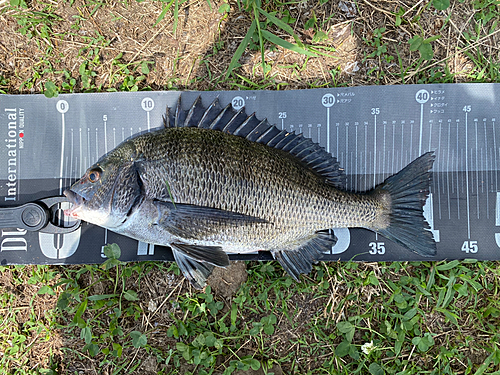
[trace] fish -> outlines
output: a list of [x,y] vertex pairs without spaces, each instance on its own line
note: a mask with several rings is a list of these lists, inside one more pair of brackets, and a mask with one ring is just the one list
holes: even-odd
[[236,110],[229,104],[223,108],[217,98],[206,107],[199,96],[188,109],[182,109],[181,96],[174,107],[168,108],[161,128],[131,137],[103,156],[63,193],[73,205],[64,214],[147,243],[170,247],[180,269],[195,288],[203,288],[214,267],[228,267],[230,253],[246,253],[267,250],[295,280],[299,281],[300,275],[309,273],[325,252],[329,252],[338,240],[329,228],[365,228],[376,232],[415,253],[428,257],[436,255],[436,245],[428,223],[423,214],[423,207],[429,194],[434,156],[432,151],[422,155],[370,191],[356,192],[345,189],[345,173],[336,158],[318,144],[300,134],[279,129],[267,121],[258,119],[255,114],[247,115],[244,108]]

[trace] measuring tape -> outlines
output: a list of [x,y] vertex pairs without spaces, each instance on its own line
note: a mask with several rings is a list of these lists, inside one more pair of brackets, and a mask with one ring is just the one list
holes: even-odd
[[[217,96],[222,104],[231,103],[236,110],[244,107],[247,113],[255,112],[258,118],[266,118],[279,128],[301,133],[319,143],[336,157],[347,174],[347,188],[358,191],[369,190],[425,152],[434,151],[436,155],[430,196],[424,208],[424,214],[431,227],[437,246],[437,259],[500,259],[500,195],[498,169],[500,160],[500,130],[497,125],[500,86],[496,84],[443,84],[431,85],[380,86],[283,91],[183,92],[183,102],[187,107],[199,94],[207,105]],[[0,96],[0,131],[6,142],[0,152],[0,198],[2,206],[19,205],[51,195],[57,195],[85,172],[86,168],[131,135],[161,126],[166,106],[175,106],[180,92],[137,92],[127,93],[72,94],[48,99],[42,95]],[[77,234],[42,234],[4,228],[0,241],[0,260],[5,264],[22,264],[97,263],[103,261],[102,248],[106,243],[116,242],[122,247],[122,260],[171,260],[171,254],[167,249],[138,242],[85,223]],[[324,260],[350,259],[368,261],[425,260],[369,230],[333,229],[338,241]],[[264,252],[252,255],[233,255],[231,259],[271,259],[270,254]]]

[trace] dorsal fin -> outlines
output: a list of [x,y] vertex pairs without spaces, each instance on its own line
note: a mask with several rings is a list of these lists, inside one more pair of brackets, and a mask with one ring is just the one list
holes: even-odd
[[164,127],[196,127],[221,131],[288,152],[304,163],[325,178],[327,182],[339,188],[344,188],[344,171],[334,157],[318,144],[300,134],[279,129],[269,123],[266,119],[260,120],[253,114],[247,115],[244,109],[235,110],[230,103],[225,108],[221,108],[217,97],[208,107],[204,107],[200,95],[187,111],[182,109],[180,96],[174,111],[168,107],[164,121]]

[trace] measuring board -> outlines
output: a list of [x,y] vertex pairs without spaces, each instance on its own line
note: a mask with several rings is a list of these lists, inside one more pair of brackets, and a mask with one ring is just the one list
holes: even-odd
[[[246,112],[268,120],[279,128],[301,133],[319,143],[335,156],[347,173],[347,189],[359,191],[369,190],[425,152],[432,150],[436,154],[430,195],[424,208],[424,213],[437,243],[437,255],[433,258],[423,258],[370,231],[361,229],[333,229],[338,241],[324,260],[395,261],[431,259],[435,260],[473,258],[485,260],[500,259],[500,194],[499,185],[500,141],[499,112],[500,84],[445,84],[431,85],[378,86],[285,91],[182,92],[182,103],[186,110],[200,94],[206,106],[218,96],[222,107],[231,102],[235,109],[246,108]],[[6,207],[18,205],[49,196],[58,195],[85,173],[86,169],[122,141],[134,134],[161,126],[166,106],[175,106],[181,92],[136,92],[121,93],[68,94],[49,99],[41,95],[0,95],[0,158],[0,206]],[[84,222],[79,230],[69,234],[58,235],[5,228],[0,231],[0,263],[5,264],[47,264],[98,263],[104,261],[103,246],[108,243],[118,243],[122,250],[122,260],[173,260],[170,249],[138,242]],[[267,251],[246,255],[232,254],[231,259],[272,259]],[[60,208],[56,213],[65,221]]]

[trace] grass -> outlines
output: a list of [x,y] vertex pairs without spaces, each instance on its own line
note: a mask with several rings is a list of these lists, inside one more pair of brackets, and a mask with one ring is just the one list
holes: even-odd
[[[500,298],[500,263],[468,261],[360,264],[352,262],[320,264],[300,283],[293,282],[275,262],[247,264],[247,279],[230,297],[214,286],[198,292],[185,283],[175,264],[145,263],[123,264],[119,259],[120,250],[113,245],[105,250],[109,260],[102,266],[0,266],[0,374],[148,373],[169,374],[227,374],[261,369],[266,374],[497,374],[500,368]],[[416,4],[357,1],[348,13],[337,1],[280,2],[276,0],[198,1],[104,2],[76,0],[58,3],[14,1],[0,9],[0,16],[6,31],[0,31],[0,93],[43,93],[52,98],[60,93],[173,89],[230,89],[253,90],[406,83],[499,82],[498,28],[499,2],[488,0],[414,2]]]

